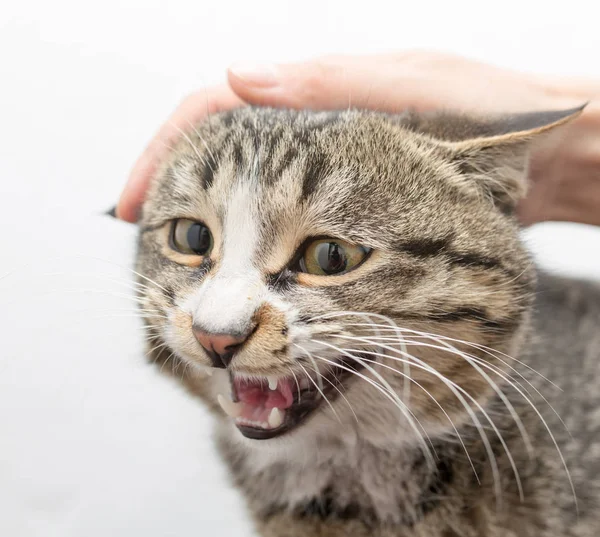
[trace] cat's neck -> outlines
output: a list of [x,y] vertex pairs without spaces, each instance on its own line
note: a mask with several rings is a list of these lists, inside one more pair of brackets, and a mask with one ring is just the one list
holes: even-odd
[[225,434],[220,437],[219,444],[236,482],[243,490],[254,512],[264,516],[284,511],[305,515],[343,518],[357,518],[372,523],[413,524],[436,505],[446,488],[451,485],[454,473],[452,460],[455,446],[442,444],[436,448],[435,456],[429,461],[420,448],[407,446],[391,449],[375,446],[367,441],[337,442],[322,442],[308,449],[286,453],[286,449],[274,450],[232,444]]

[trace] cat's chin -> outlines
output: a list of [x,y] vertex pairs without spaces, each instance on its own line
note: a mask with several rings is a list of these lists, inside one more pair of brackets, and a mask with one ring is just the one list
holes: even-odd
[[300,427],[323,405],[330,405],[340,394],[343,386],[358,368],[356,362],[351,364],[339,357],[335,362],[339,365],[333,372],[321,373],[320,378],[305,376],[301,379],[297,376],[276,378],[268,377],[249,377],[230,373],[231,397],[219,396],[219,403],[226,414],[230,417],[241,434],[248,439],[257,440],[266,440],[282,436]]

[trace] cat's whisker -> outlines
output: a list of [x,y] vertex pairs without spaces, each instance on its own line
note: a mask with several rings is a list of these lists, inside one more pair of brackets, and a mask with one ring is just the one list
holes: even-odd
[[[577,505],[577,501],[574,486],[571,475],[561,450],[553,433],[547,422],[535,405],[514,383],[511,383],[512,388],[516,390],[523,398],[537,415],[549,435],[558,454],[567,476],[576,505]],[[533,449],[526,431],[520,419],[514,410],[514,407],[509,403],[510,406],[506,405],[510,413],[511,407],[512,409],[511,415],[519,428],[524,440],[530,451],[530,455],[532,457]],[[466,354],[458,350],[459,349],[453,348],[447,350],[452,351],[460,355]],[[512,462],[512,456],[507,452],[511,465],[515,463]],[[497,383],[490,383],[493,389],[494,385],[502,393],[497,386]],[[473,365],[471,361],[463,355],[463,357]],[[506,399],[505,396],[502,398],[504,403]],[[395,349],[391,348],[395,352],[399,352]],[[504,442],[501,438],[501,441],[504,446]],[[490,378],[486,374],[485,377]],[[521,427],[518,426],[520,422]],[[395,358],[387,356],[393,359]],[[501,395],[497,392],[499,396]],[[481,409],[482,408],[477,405]]]
[[163,328],[163,326],[159,325],[145,325],[147,326],[137,327],[141,330],[145,330],[152,331],[152,330],[161,331]]
[[[171,352],[161,366],[160,370],[159,370],[162,374],[163,369],[168,362],[173,358],[174,358],[175,354],[174,352]],[[174,372],[173,366],[173,362],[172,360],[171,367],[172,372]]]
[[162,315],[164,312],[158,309],[152,309],[142,308],[135,305],[130,306],[126,307],[96,308],[92,308],[78,309],[69,310],[73,313],[88,313],[92,312],[103,313],[109,313],[111,312],[118,313],[122,312],[137,313],[141,316],[146,313],[151,314],[157,313]]
[[167,347],[168,344],[166,342],[162,342],[151,348],[150,350],[146,351],[146,355],[148,356],[152,355],[152,353],[161,349]]
[[88,318],[86,314],[115,314],[113,316],[117,317],[123,314],[130,314],[131,317],[137,316],[140,320],[144,320],[147,317],[159,317],[168,319],[168,316],[164,315],[164,312],[159,310],[142,309],[133,305],[132,307],[120,308],[78,308],[62,310],[60,311],[66,315],[82,315]]
[[[512,375],[504,370],[499,366],[492,363],[489,363],[480,358],[470,355],[475,360],[479,363],[485,363],[486,367],[514,382],[523,389],[530,395],[532,394],[527,387],[522,384],[522,382]],[[517,370],[499,358],[499,361],[509,369],[510,369],[532,388],[537,391],[536,387]],[[373,340],[373,345],[377,345],[378,341],[383,341],[392,344],[398,340],[394,337],[364,336],[367,338]],[[407,347],[417,347],[422,346],[422,341],[421,336],[418,336],[414,339],[404,339],[403,342]],[[423,337],[423,339],[429,339],[424,337]]]
[[66,276],[75,277],[82,276],[88,278],[90,277],[118,284],[128,288],[136,292],[140,290],[148,290],[153,288],[150,285],[133,280],[117,278],[107,274],[100,274],[89,271],[86,272],[82,271],[65,271],[63,272],[50,272],[42,273],[41,276],[49,277],[52,276]]
[[[323,380],[330,384],[339,394],[344,400],[352,413],[354,417],[356,422],[359,423],[359,421],[357,416],[352,406],[347,398],[339,388],[330,380],[325,376],[323,376]],[[314,367],[310,367],[312,371],[313,369],[318,376],[319,372],[317,368],[315,371]]]
[[[478,344],[446,336],[436,335],[431,333],[411,330],[407,329],[407,331],[418,333],[418,337],[437,340],[438,342],[445,341],[451,341],[469,346],[483,351],[488,355],[504,364],[526,382],[543,400],[557,417],[570,436],[570,433],[563,419],[552,405],[536,386],[515,368],[495,354],[499,354],[520,364],[562,392],[562,389],[543,375],[531,367],[521,361],[502,352],[483,345]],[[528,404],[534,404],[529,400],[527,400]],[[487,367],[491,364],[488,364],[484,367]]]
[[[410,421],[408,413],[417,421],[425,433],[427,434],[424,428],[416,417],[409,408],[404,401],[402,401],[386,380],[374,370],[370,366],[366,365],[365,368],[369,370],[377,379],[379,382],[387,391],[408,420],[414,425],[414,422]],[[314,339],[311,339],[312,342],[327,346],[344,355],[354,360],[360,360],[355,355],[349,354],[346,350],[326,342]],[[420,433],[415,426],[415,431],[418,435]],[[430,445],[432,445],[431,441],[427,435]],[[424,442],[424,444],[427,449],[427,445]]]
[[157,142],[164,148],[168,150],[168,152],[173,152],[175,148],[175,147],[167,143],[163,140],[157,139],[156,142]]
[[474,474],[478,483],[481,483],[477,471],[466,446],[455,424],[450,416],[438,400],[420,383],[404,373],[404,372],[376,360],[370,360],[363,357],[360,359],[369,363],[375,364],[391,371],[399,375],[422,390],[439,408],[448,420],[465,453]]
[[181,379],[182,382],[187,374],[188,370],[190,366],[190,363],[186,361],[183,361],[185,362],[181,362],[184,364]]
[[[498,386],[478,365],[473,363],[465,354],[452,346],[448,345],[447,351],[460,356],[468,362],[482,377],[492,388],[505,405],[518,428],[530,456],[533,457],[533,449],[531,442],[519,416],[506,396]],[[455,383],[452,383],[460,392],[465,394],[469,399],[489,421],[503,446],[514,473],[522,502],[524,500],[523,491],[518,470],[508,447],[505,442],[503,437],[487,413],[475,398]],[[402,353],[395,348],[387,345],[379,345],[384,349],[389,351]],[[348,339],[357,340],[365,342],[365,338],[359,338],[348,336],[339,336]],[[426,363],[417,359],[414,355],[410,355],[409,359],[420,362],[422,364]],[[384,355],[392,359],[394,358],[389,355]]]
[[[428,338],[432,336],[440,338],[449,341],[466,345],[486,351],[486,353],[495,358],[498,359],[494,354],[498,354],[521,365],[557,389],[563,391],[560,387],[542,374],[527,364],[503,352],[481,344],[437,334],[402,327],[402,330],[407,333],[416,334],[412,337],[423,337]],[[373,325],[366,323],[349,323],[344,326],[364,327],[367,328]],[[389,326],[385,325],[376,325],[383,330],[391,330]]]
[[[340,395],[345,401],[349,408],[353,414],[357,423],[358,423],[358,418],[352,406],[346,397],[340,389],[331,381],[326,376],[321,374],[316,363],[314,358],[308,350],[298,344],[294,344],[299,348],[308,356],[310,356],[313,364],[312,368],[317,376],[321,378],[330,384]],[[301,390],[296,377],[293,371],[290,366],[290,368],[297,384],[299,396],[299,403],[300,401],[300,394]]]
[[[52,261],[59,261],[67,259],[75,259],[99,261],[119,268],[127,271],[135,275],[152,284],[167,293],[169,291],[150,278],[126,266],[120,264],[113,261],[86,254],[65,254],[67,255],[55,256],[44,259],[46,264]],[[5,279],[23,269],[32,268],[36,266],[36,262],[28,262],[17,266],[0,277],[0,281]],[[66,272],[64,273],[67,275],[70,273]]]
[[[312,364],[318,372],[318,368],[314,359],[310,352],[304,349],[306,353],[307,357]],[[319,385],[319,387],[321,391],[323,390],[323,386],[322,381],[323,376],[319,373],[317,376],[317,381]]]
[[204,157],[200,152],[187,133],[182,129],[174,122],[170,120],[169,123],[174,129],[176,129],[181,136],[189,145],[192,150],[198,158],[203,164],[208,165],[214,174],[214,170]]
[[[401,412],[415,433],[422,446],[424,454],[429,464],[433,467],[435,463],[431,454],[431,450],[435,451],[433,444],[426,430],[417,418],[391,388],[391,390],[383,386],[366,376],[352,369],[347,367],[340,363],[318,356],[317,359],[348,372],[360,378],[375,388],[394,404]],[[372,370],[368,364],[364,364],[364,368]],[[422,428],[422,432],[418,429],[417,424]],[[351,358],[355,359],[357,358],[351,355]]]
[[155,281],[148,277],[140,273],[135,270],[130,268],[111,261],[93,256],[81,255],[77,255],[76,257],[95,260],[110,264],[118,267],[122,269],[126,270],[159,288],[166,293],[169,293],[169,291]]
[[[160,335],[159,333],[146,333],[144,337],[145,343],[146,341],[147,346],[154,344],[158,341],[159,341]],[[150,357],[150,351],[144,351],[144,354],[148,357]]]
[[[535,385],[525,377],[522,373],[499,357],[494,355],[486,349],[479,349],[493,358],[499,361],[506,367],[512,371],[517,375],[530,387],[534,390],[537,394],[547,405],[556,416],[567,431],[570,434],[566,425],[562,418],[553,406]],[[493,371],[497,374],[504,380],[509,383],[518,385],[521,388],[530,396],[531,394],[528,389],[513,377],[498,367],[470,354],[466,353],[469,357],[483,367]],[[425,334],[418,337],[429,339],[438,340],[451,340],[463,343],[467,343],[460,340],[456,340],[452,338],[446,338],[442,336],[438,337],[431,334]],[[441,350],[445,350],[445,348],[425,343],[420,342],[410,342],[411,345],[424,346]],[[529,405],[533,404],[530,400],[526,399]],[[545,379],[543,375],[538,375]],[[389,338],[393,341],[394,338]]]
[[[149,345],[157,341],[157,336],[149,334],[146,338],[145,338]],[[162,352],[161,348],[160,352],[156,352],[151,362],[152,365],[154,366],[159,358]],[[145,355],[148,358],[152,358],[151,352],[146,352]],[[157,345],[158,348],[161,345],[160,340],[158,340],[159,342]],[[165,349],[168,350],[168,347]]]
[[[400,328],[390,318],[387,321],[390,328],[394,330],[398,339],[397,341],[400,346],[402,351],[408,355],[406,345],[404,342],[404,337]],[[403,388],[403,392],[404,400],[408,406],[410,403],[410,383],[404,383]],[[410,363],[407,361],[404,365],[404,372],[407,378],[411,378],[410,371]],[[379,329],[374,322],[367,318],[368,322],[372,324],[374,330],[379,334]]]
[[311,363],[312,363],[316,373],[317,381],[316,381],[311,377],[299,361],[297,363],[304,371],[307,375],[307,376],[314,385],[320,394],[322,398],[326,401],[336,418],[341,425],[342,422],[339,417],[333,406],[324,393],[323,388],[322,375],[317,366],[315,360],[309,351],[297,344],[293,344],[298,348],[303,351]]
[[142,330],[148,327],[142,323],[148,320],[164,319],[166,322],[170,318],[157,310],[147,310],[149,311],[135,309],[125,308],[115,310],[111,308],[107,309],[99,310],[88,308],[83,309],[66,309],[61,311],[61,314],[68,318],[75,315],[76,319],[70,321],[71,325],[77,325],[103,319],[138,319],[142,324],[134,328]]
[[574,485],[571,474],[559,445],[553,433],[546,420],[536,406],[516,385],[511,386],[522,396],[536,414],[540,420],[550,437],[559,456],[562,465],[566,473],[574,500],[576,509],[578,512],[578,504]]
[[70,293],[85,293],[105,295],[117,298],[122,298],[142,305],[146,305],[140,298],[115,291],[111,291],[102,289],[86,288],[59,288],[55,289],[48,289],[42,292],[32,295],[37,298],[46,296],[50,296],[57,293],[61,293],[65,294]]
[[207,122],[209,129],[209,133],[211,136],[213,135],[212,120],[209,103],[209,99],[208,90],[206,84],[202,84],[203,88],[204,88],[205,100],[205,113],[207,118]]
[[[321,387],[319,387],[319,383],[322,387],[322,380],[318,383],[315,381],[302,364],[298,361],[298,366],[303,369],[307,377],[313,384],[320,394],[321,396],[326,402],[335,416],[339,423],[342,424],[342,422],[330,401],[325,395]],[[321,375],[317,368],[317,378],[320,379]]]
[[87,318],[88,319],[108,319],[113,318],[117,319],[128,318],[137,318],[143,320],[146,318],[157,318],[168,319],[168,317],[164,315],[148,314],[141,315],[137,313],[133,313],[114,314],[94,315]]
[[[186,120],[194,132],[198,137],[204,146],[208,153],[211,159],[212,163],[218,166],[218,162],[201,133],[197,129],[192,122],[186,119]],[[211,169],[213,173],[215,172],[210,163],[207,163]],[[204,160],[203,158],[204,162],[207,162]]]
[[291,366],[288,366],[289,371],[290,370],[292,377],[293,377],[296,384],[298,396],[298,403],[302,402],[301,401],[301,393],[300,384],[298,380],[297,376]]
[[[37,299],[41,299],[58,294],[84,294],[82,293],[96,294],[110,296],[138,302],[136,299],[130,296],[116,292],[97,289],[71,288],[66,288],[62,289],[58,288],[56,289],[49,289],[30,295],[30,298]],[[6,304],[10,304],[10,302]]]
[[[462,352],[455,348],[447,348],[421,343],[422,346],[426,346],[440,350],[450,352],[453,354],[458,354],[462,357],[485,378],[486,382],[492,387],[504,404],[518,428],[529,455],[532,459],[534,451],[528,434],[524,427],[520,418],[514,409],[513,405],[509,401],[494,381],[474,364],[474,362],[485,368],[489,369],[497,375],[522,396],[525,401],[534,408],[534,403],[517,386],[517,385],[500,372],[491,367],[485,361],[481,360]],[[390,358],[394,359],[396,358],[386,355]]]
[[[448,379],[434,368],[422,361],[409,354],[407,358],[415,362],[411,365],[434,375],[442,381],[452,392],[462,404],[474,424],[478,425],[478,429],[486,450],[491,465],[498,502],[501,503],[501,494],[499,478],[499,473],[496,458],[488,438],[484,432],[479,420],[473,410],[464,398],[462,393],[473,403],[482,414],[488,420],[494,431],[503,445],[509,459],[513,459],[500,432],[493,421],[477,400],[461,387]],[[334,345],[320,341],[319,343],[323,344],[345,355],[358,360],[358,358],[349,352]],[[394,357],[380,353],[358,349],[353,349],[350,351],[365,354],[369,354],[386,358],[394,359]],[[513,460],[513,470],[519,485],[519,489],[521,490],[519,475]],[[402,351],[392,348],[393,352],[402,354]],[[398,362],[403,360],[397,357]]]
[[[441,342],[449,353],[459,356],[469,363],[489,385],[499,397],[507,409],[518,428],[530,457],[533,457],[533,448],[528,434],[524,427],[522,421],[516,412],[513,405],[499,387],[479,365],[472,360],[468,354],[461,351],[455,347],[445,342]],[[339,336],[345,339],[357,340],[369,343],[368,339],[349,336]],[[441,350],[441,347],[423,343],[420,345]],[[387,350],[396,351],[396,348],[386,345],[380,345]],[[437,339],[432,337],[433,340]]]

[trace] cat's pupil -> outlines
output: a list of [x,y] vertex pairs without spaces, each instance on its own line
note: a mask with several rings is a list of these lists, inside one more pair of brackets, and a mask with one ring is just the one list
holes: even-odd
[[317,247],[316,256],[318,264],[323,271],[328,274],[332,274],[344,271],[347,265],[347,259],[344,248],[337,243],[332,242],[330,243],[322,243]]
[[210,248],[211,244],[211,240],[210,233],[207,227],[199,223],[194,223],[189,228],[187,232],[187,241],[191,250],[200,255],[204,255]]

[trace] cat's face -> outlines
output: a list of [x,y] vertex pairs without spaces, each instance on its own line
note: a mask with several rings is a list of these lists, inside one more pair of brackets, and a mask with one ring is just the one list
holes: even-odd
[[494,393],[487,378],[504,373],[509,360],[486,349],[513,353],[527,315],[533,277],[529,261],[520,245],[514,218],[508,215],[523,188],[526,137],[550,121],[529,118],[528,133],[513,134],[497,125],[457,123],[456,131],[472,130],[459,136],[444,132],[452,119],[422,120],[412,116],[393,118],[365,112],[317,113],[247,109],[215,116],[184,137],[156,177],[143,210],[137,269],[144,277],[141,295],[153,359],[181,366],[177,372],[238,434],[254,439],[310,437],[321,434],[354,434],[378,441],[418,438],[426,431],[447,429],[469,418],[465,406],[474,407]]

